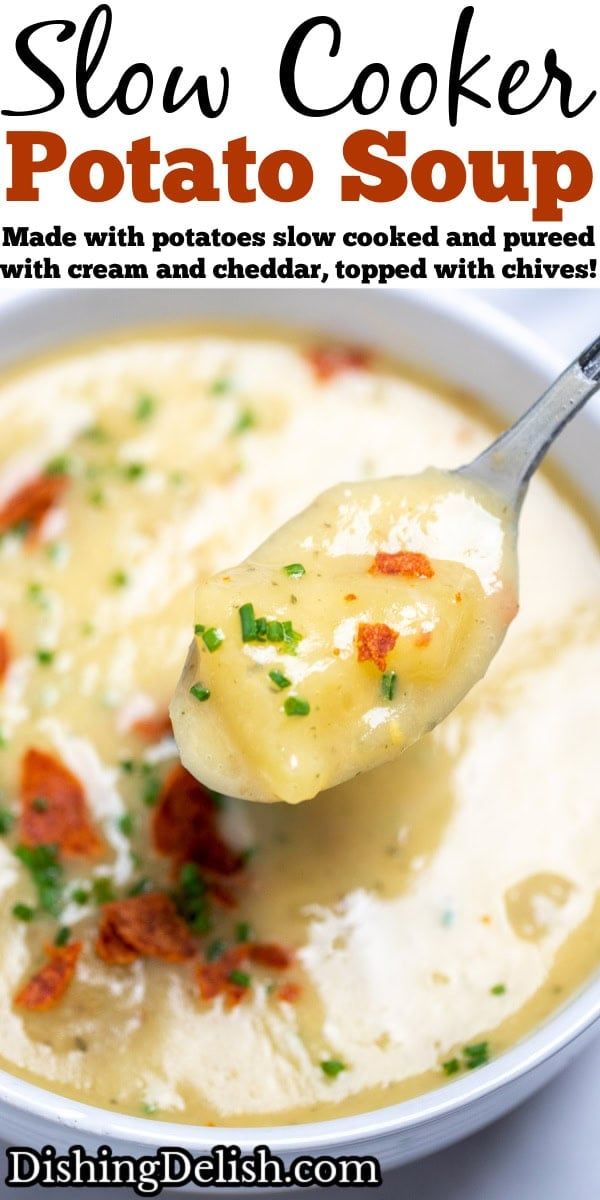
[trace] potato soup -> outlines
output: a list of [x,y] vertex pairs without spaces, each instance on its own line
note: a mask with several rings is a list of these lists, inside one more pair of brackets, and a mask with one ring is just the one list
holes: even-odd
[[[495,432],[462,398],[355,351],[280,340],[272,334],[196,331],[140,334],[32,366],[0,387],[0,1067],[62,1094],[113,1110],[197,1124],[256,1125],[305,1121],[361,1112],[425,1092],[488,1062],[537,1025],[594,971],[600,959],[600,842],[598,709],[600,560],[587,519],[544,474],[532,482],[519,537],[520,610],[487,674],[438,727],[391,762],[298,805],[233,800],[196,782],[179,762],[167,714],[190,642],[213,628],[212,613],[198,614],[194,599],[197,583],[241,561],[270,534],[333,485],[457,466],[482,450]],[[262,754],[273,736],[259,693],[248,718],[248,757],[253,755],[252,719]],[[415,628],[409,650],[416,675],[436,647]],[[477,604],[477,583],[448,571],[448,587]],[[292,598],[308,580],[290,573],[277,580]],[[246,703],[232,669],[227,704]],[[293,677],[294,654],[286,667],[266,660],[260,667]],[[197,678],[201,713],[211,711]]]

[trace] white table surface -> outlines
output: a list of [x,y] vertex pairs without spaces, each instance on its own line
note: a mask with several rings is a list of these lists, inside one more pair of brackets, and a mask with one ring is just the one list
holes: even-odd
[[[600,1200],[600,1037],[581,1057],[548,1086],[513,1113],[469,1139],[435,1155],[388,1174],[381,1190],[335,1189],[309,1193],[322,1199],[336,1191],[350,1200],[370,1194],[385,1200]],[[515,315],[551,343],[567,359],[600,332],[600,291],[550,289],[543,291],[475,291],[470,293]],[[120,1200],[131,1193],[125,1190],[94,1190],[89,1192],[98,1200]],[[28,1200],[46,1200],[60,1191],[27,1189]],[[20,1194],[12,1189],[6,1196]]]

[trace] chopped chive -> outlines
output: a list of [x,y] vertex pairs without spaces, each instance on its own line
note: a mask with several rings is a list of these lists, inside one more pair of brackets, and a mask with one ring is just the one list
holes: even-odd
[[394,699],[397,685],[397,673],[394,671],[390,671],[383,674],[381,680],[381,690],[383,697],[390,701]]
[[249,602],[240,607],[239,613],[240,617],[242,636],[242,640],[245,642],[254,640],[256,636],[256,619],[253,605]]
[[296,696],[288,696],[284,703],[284,710],[287,716],[305,716],[309,714],[310,710],[310,705],[308,701]]
[[240,853],[240,858],[243,865],[247,865],[255,856],[257,854],[258,848],[257,846],[248,846],[243,849]]
[[478,1067],[487,1063],[489,1059],[489,1043],[486,1041],[468,1045],[463,1047],[466,1068],[470,1070]]
[[287,652],[295,654],[297,645],[302,639],[302,635],[295,630],[291,621],[282,621],[283,635],[283,641],[287,648]]
[[221,645],[225,639],[223,632],[220,629],[213,627],[203,630],[201,637],[210,653],[214,653]]
[[506,992],[506,985],[502,983],[498,983],[490,988],[490,994],[497,996],[504,995]]
[[25,922],[31,922],[35,916],[35,910],[29,905],[22,903],[16,903],[12,908],[12,915],[19,920]]
[[233,435],[239,435],[253,428],[256,424],[256,417],[254,413],[251,409],[248,408],[241,411],[231,431]]
[[42,797],[35,797],[32,802],[32,806],[33,810],[39,813],[44,812],[48,810],[48,803],[46,799]]
[[71,935],[71,929],[67,926],[62,926],[58,930],[53,943],[58,947],[64,946],[69,942]]
[[140,422],[148,420],[155,414],[156,408],[156,401],[150,394],[142,394],[137,401],[134,410],[134,418]]
[[146,472],[147,468],[145,464],[138,462],[130,462],[124,466],[123,471],[124,477],[129,480],[134,481],[142,477]]
[[223,376],[214,380],[210,387],[209,392],[213,395],[223,395],[232,389],[232,382],[230,378]]
[[281,642],[283,639],[283,624],[277,620],[267,621],[267,627],[266,632],[267,640],[274,642]]
[[255,640],[263,641],[267,639],[267,635],[268,625],[265,617],[257,617],[255,624]]
[[129,575],[122,569],[118,569],[110,575],[109,580],[112,585],[117,588],[122,588],[127,586],[130,582]]
[[10,831],[14,823],[15,817],[8,809],[0,808],[0,835],[5,835]]
[[305,567],[300,563],[292,563],[283,567],[283,571],[290,577],[298,577],[303,576],[306,572]]
[[251,927],[248,921],[243,921],[238,923],[237,924],[235,930],[235,937],[237,942],[242,943],[248,942],[250,940],[251,932]]
[[50,844],[44,844],[33,847],[21,845],[17,846],[14,853],[29,871],[37,891],[39,907],[53,916],[57,916],[60,910],[62,897],[64,876],[63,869],[58,857],[57,848]]
[[323,1073],[329,1077],[334,1078],[342,1072],[347,1069],[346,1064],[339,1060],[331,1059],[321,1061],[320,1066]]
[[139,1107],[142,1114],[146,1116],[151,1116],[155,1114],[158,1110],[158,1104],[155,1102],[145,1102]]
[[195,683],[190,689],[190,693],[199,701],[202,702],[207,701],[210,697],[210,690],[199,683]]
[[71,894],[71,898],[78,906],[83,906],[90,900],[90,895],[87,889],[79,887],[73,890]]
[[127,774],[132,774],[135,769],[135,765],[134,760],[128,759],[126,760],[122,760],[119,764],[122,771]]
[[458,1058],[454,1057],[442,1063],[442,1069],[447,1076],[450,1076],[459,1072],[460,1070],[460,1062]]
[[248,973],[238,969],[233,969],[228,976],[228,980],[235,985],[244,988],[249,988],[251,984],[251,977]]
[[66,475],[70,473],[72,469],[72,460],[68,455],[64,454],[56,456],[47,462],[45,469],[45,475]]
[[143,802],[146,807],[154,807],[159,799],[162,786],[160,778],[152,772],[147,773],[144,783],[142,794],[142,798]]
[[94,635],[95,631],[95,626],[91,622],[87,621],[82,624],[81,629],[82,636],[89,637]]
[[42,584],[38,582],[32,582],[28,584],[27,592],[28,598],[33,602],[38,604],[43,607],[45,606],[46,598],[44,589]]
[[92,881],[92,894],[94,900],[99,906],[114,900],[115,896],[114,888],[111,879],[107,876],[100,876]]
[[201,875],[197,864],[190,862],[183,864],[180,870],[179,879],[179,891],[176,897],[177,906],[181,915],[196,933],[203,934],[209,931],[211,927],[211,921],[205,883]]
[[201,636],[205,631],[206,627],[204,624],[196,623],[194,626],[194,632],[196,636]]
[[105,492],[100,488],[94,488],[88,494],[88,500],[94,507],[103,507],[106,500]]
[[284,689],[291,686],[291,682],[283,673],[275,669],[269,672],[269,677],[279,689]]
[[210,942],[205,949],[204,954],[206,961],[211,962],[215,961],[222,956],[226,948],[225,942],[221,939],[217,938]]
[[129,813],[123,813],[117,820],[117,827],[122,834],[127,837],[131,837],[133,832],[134,824],[132,815]]
[[51,650],[43,648],[36,649],[36,658],[39,664],[44,665],[50,665],[53,663],[55,656],[55,652]]
[[106,431],[100,425],[92,425],[82,431],[79,436],[84,440],[97,443],[103,443],[107,441],[109,436]]

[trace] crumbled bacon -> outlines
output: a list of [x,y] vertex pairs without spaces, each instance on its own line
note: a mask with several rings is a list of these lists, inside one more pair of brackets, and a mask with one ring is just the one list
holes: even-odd
[[433,635],[431,630],[422,630],[415,638],[414,643],[416,647],[423,648],[427,646],[431,641]]
[[350,370],[364,369],[370,361],[370,355],[366,350],[358,347],[329,345],[313,346],[307,353],[307,358],[319,382],[326,382],[343,372]]
[[22,524],[26,525],[29,540],[36,540],[47,515],[60,501],[70,480],[67,475],[57,473],[35,477],[23,485],[7,499],[0,509],[0,534],[3,534]]
[[295,1003],[299,998],[302,993],[302,987],[297,981],[287,981],[279,986],[275,994],[277,999],[283,1002],[290,1003]]
[[60,947],[52,945],[46,946],[47,961],[38,972],[34,974],[15,996],[14,1003],[19,1007],[32,1011],[47,1011],[59,1002],[72,980],[75,972],[77,961],[82,949],[82,943],[77,941]]
[[7,673],[11,657],[11,651],[8,636],[5,631],[0,630],[0,683],[1,685]]
[[[202,1000],[211,1000],[220,995],[224,995],[226,1007],[231,1007],[240,1002],[248,993],[248,988],[231,976],[234,971],[247,961],[272,969],[284,970],[294,963],[294,952],[276,943],[257,943],[248,942],[233,947],[225,951],[216,961],[210,962],[202,959],[196,970],[196,976]],[[299,985],[288,984],[289,988],[298,988],[293,996],[294,1000],[299,993]]]
[[22,842],[27,846],[54,844],[67,856],[92,858],[104,854],[106,844],[91,823],[84,790],[78,778],[56,757],[35,749],[29,749],[22,761],[20,834]]
[[167,711],[136,720],[131,726],[131,731],[144,740],[150,742],[156,742],[165,737],[172,736],[172,726],[170,717]]
[[178,915],[174,902],[165,894],[158,892],[148,892],[135,897],[107,903],[103,906],[99,931],[95,949],[99,957],[109,964],[127,965],[139,957],[155,957],[167,962],[183,962],[195,954],[196,946],[183,919]]
[[398,634],[386,624],[379,623],[369,624],[361,623],[358,627],[357,636],[358,662],[371,661],[383,672],[386,668],[387,655],[394,647],[398,638]]
[[424,554],[410,551],[402,551],[391,553],[381,551],[376,554],[374,561],[368,571],[372,574],[397,575],[418,578],[431,578],[435,575],[430,559]]
[[172,859],[175,865],[193,861],[200,867],[219,875],[230,875],[240,870],[243,864],[242,857],[230,849],[221,836],[217,828],[215,804],[209,791],[178,763],[167,776],[153,818],[153,829],[154,843],[158,852]]
[[248,956],[251,961],[263,966],[279,969],[284,969],[292,965],[294,958],[293,952],[288,948],[276,943],[250,943],[248,946]]

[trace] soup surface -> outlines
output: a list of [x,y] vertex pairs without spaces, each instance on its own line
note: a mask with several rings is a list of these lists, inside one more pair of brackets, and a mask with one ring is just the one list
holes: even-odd
[[534,480],[523,513],[520,540],[520,611],[488,673],[444,722],[397,760],[298,806],[248,804],[205,791],[179,765],[166,714],[195,625],[196,582],[241,560],[270,533],[333,484],[458,465],[474,456],[494,435],[487,423],[445,390],[350,354],[273,339],[198,332],[142,336],[35,366],[0,386],[0,1066],[84,1102],[153,1117],[226,1125],[301,1121],[361,1111],[418,1094],[485,1063],[537,1024],[593,970],[600,957],[600,813],[597,802],[600,563],[592,532],[583,517],[544,476]]

